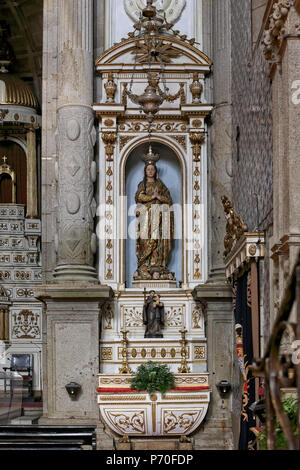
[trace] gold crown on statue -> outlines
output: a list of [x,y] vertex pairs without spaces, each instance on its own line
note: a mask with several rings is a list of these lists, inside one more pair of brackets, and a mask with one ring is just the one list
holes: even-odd
[[160,158],[161,157],[157,154],[154,154],[152,150],[152,146],[150,145],[149,144],[149,149],[148,153],[143,155],[141,158],[145,163],[146,165],[153,164],[155,165],[156,163]]

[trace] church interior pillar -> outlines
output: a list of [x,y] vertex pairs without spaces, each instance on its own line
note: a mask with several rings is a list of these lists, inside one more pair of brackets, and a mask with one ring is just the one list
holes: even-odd
[[96,132],[93,125],[94,117],[91,106],[93,102],[93,0],[59,0],[58,5],[59,32],[58,51],[58,104],[57,143],[58,162],[56,166],[56,171],[58,206],[58,228],[56,236],[56,247],[58,260],[54,275],[57,281],[97,281],[97,277],[93,262],[93,258],[96,248],[96,236],[93,232],[96,207],[91,168],[93,163]]
[[32,127],[27,130],[27,212],[26,214],[27,218],[38,218],[37,191],[38,191],[37,184],[37,163],[36,140],[36,130]]

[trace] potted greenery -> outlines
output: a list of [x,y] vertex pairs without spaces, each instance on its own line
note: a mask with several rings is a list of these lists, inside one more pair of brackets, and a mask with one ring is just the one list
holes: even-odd
[[150,395],[156,391],[160,391],[163,395],[168,390],[175,388],[175,382],[174,375],[166,364],[160,364],[150,361],[147,363],[139,366],[136,373],[135,377],[131,381],[131,388],[140,391],[148,390],[147,391]]
[[[283,408],[289,419],[294,435],[298,434],[297,430],[298,408],[298,404],[296,399],[292,397],[285,397],[282,401]],[[286,439],[280,424],[278,420],[276,420],[275,435],[275,446],[277,450],[281,450],[288,449]],[[259,444],[259,450],[267,450],[267,441],[266,430],[264,427],[258,434],[256,440]]]

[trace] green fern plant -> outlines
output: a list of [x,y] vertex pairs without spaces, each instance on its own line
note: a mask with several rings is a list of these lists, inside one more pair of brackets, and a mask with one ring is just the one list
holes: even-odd
[[174,375],[166,364],[160,364],[150,361],[147,363],[139,366],[137,370],[136,375],[131,381],[131,388],[140,391],[146,390],[150,395],[156,391],[160,391],[163,395],[169,389],[175,388],[175,382]]

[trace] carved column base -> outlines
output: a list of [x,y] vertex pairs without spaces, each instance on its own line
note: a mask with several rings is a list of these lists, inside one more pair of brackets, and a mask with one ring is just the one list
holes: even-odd
[[69,281],[74,282],[78,281],[83,282],[98,282],[98,278],[96,270],[92,267],[87,265],[62,265],[56,267],[53,276],[57,282],[64,282]]

